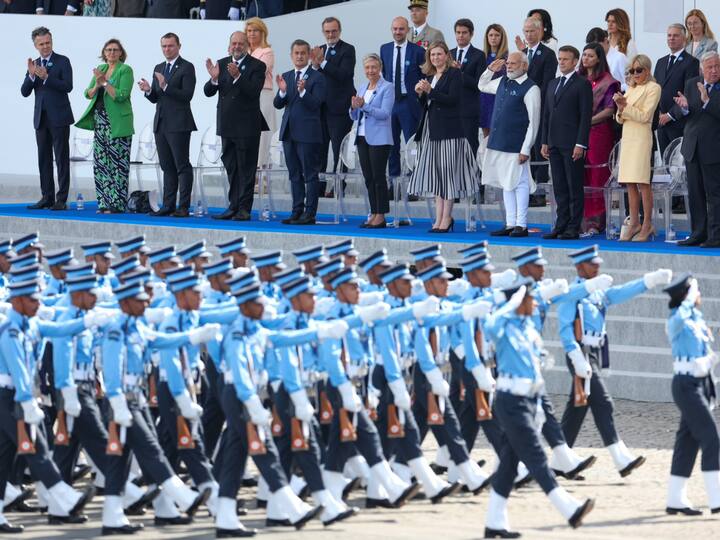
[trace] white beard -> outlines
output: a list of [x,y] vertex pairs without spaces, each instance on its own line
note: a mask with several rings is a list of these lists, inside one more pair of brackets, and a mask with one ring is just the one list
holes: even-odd
[[507,75],[508,79],[513,80],[514,80],[520,77],[525,74],[522,72],[507,72]]

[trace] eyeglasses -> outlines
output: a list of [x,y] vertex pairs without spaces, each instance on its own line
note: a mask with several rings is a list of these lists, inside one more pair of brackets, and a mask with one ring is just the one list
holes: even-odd
[[639,67],[640,68],[629,69],[628,72],[631,75],[638,74],[642,74],[645,70],[645,68]]
[[117,48],[107,48],[106,47],[105,52],[110,53],[117,53],[121,52],[121,49]]

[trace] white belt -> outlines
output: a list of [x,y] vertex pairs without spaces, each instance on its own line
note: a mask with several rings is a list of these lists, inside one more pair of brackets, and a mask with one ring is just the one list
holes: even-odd
[[167,382],[167,371],[164,369],[162,368],[158,370],[159,380],[162,382]]
[[454,351],[457,357],[461,360],[465,358],[465,351],[464,344],[460,344],[455,347],[454,346]]
[[689,356],[674,357],[673,368],[674,374],[685,375],[689,375],[700,378],[706,377],[711,371],[713,367],[713,359],[711,355],[707,355],[702,357],[687,357]]
[[512,377],[501,375],[497,378],[496,385],[497,391],[501,391],[509,393],[516,396],[533,397],[539,393],[542,386],[542,380],[536,381],[530,378]]
[[139,386],[140,381],[140,377],[138,375],[132,374],[126,374],[123,379],[124,385],[127,387],[135,387]]
[[375,364],[377,365],[384,366],[384,360],[382,355],[378,353],[376,353],[375,356]]
[[73,371],[73,376],[75,381],[79,381],[83,382],[90,381],[94,380],[94,373],[91,364],[86,364],[86,367],[82,368],[76,367]]
[[227,384],[233,384],[233,378],[232,371],[228,370],[223,373],[224,381]]
[[584,345],[595,348],[599,348],[603,346],[605,341],[605,333],[594,333],[586,333],[583,335],[582,342]]
[[7,374],[0,374],[0,387],[9,388],[14,388],[14,384],[11,375]]

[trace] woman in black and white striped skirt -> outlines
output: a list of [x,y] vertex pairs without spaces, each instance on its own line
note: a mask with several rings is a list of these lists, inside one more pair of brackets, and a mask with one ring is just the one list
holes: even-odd
[[414,139],[418,142],[418,160],[412,175],[408,190],[410,194],[425,196],[435,196],[436,206],[436,217],[430,232],[448,232],[453,229],[454,222],[452,212],[454,199],[468,196],[475,192],[480,184],[480,171],[470,145],[464,136],[462,110],[462,72],[455,66],[445,42],[435,42],[426,50],[426,60],[421,69],[427,77],[419,81],[415,88],[423,108],[423,114]]

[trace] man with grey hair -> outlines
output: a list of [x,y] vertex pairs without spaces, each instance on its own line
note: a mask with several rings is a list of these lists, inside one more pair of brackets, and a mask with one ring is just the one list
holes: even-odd
[[[68,58],[53,51],[52,33],[46,27],[38,27],[31,32],[31,39],[40,56],[35,59],[28,58],[26,74],[21,87],[22,97],[29,97],[34,91],[35,97],[33,125],[35,129],[38,152],[38,164],[42,197],[38,202],[29,206],[30,209],[42,209],[65,210],[70,183],[69,137],[70,127],[74,120],[68,96],[73,88],[73,76],[71,63]],[[53,156],[56,164],[58,181],[58,190],[56,196],[54,187]]]
[[679,245],[694,246],[699,245],[704,248],[720,248],[720,57],[716,51],[704,53],[701,59],[702,74],[687,81],[684,91],[675,98],[675,102],[680,108],[686,119],[681,150],[686,163],[691,229],[691,235],[686,239],[678,242]]
[[[527,214],[530,192],[534,191],[535,186],[529,165],[530,154],[538,133],[541,116],[541,96],[539,87],[528,76],[528,57],[523,52],[512,52],[506,60],[496,59],[481,76],[478,85],[479,91],[496,95],[489,139],[483,163],[483,184],[502,188],[506,216],[504,228],[491,232],[492,236],[528,237]],[[506,75],[493,80],[494,74],[500,70],[506,66]]]

